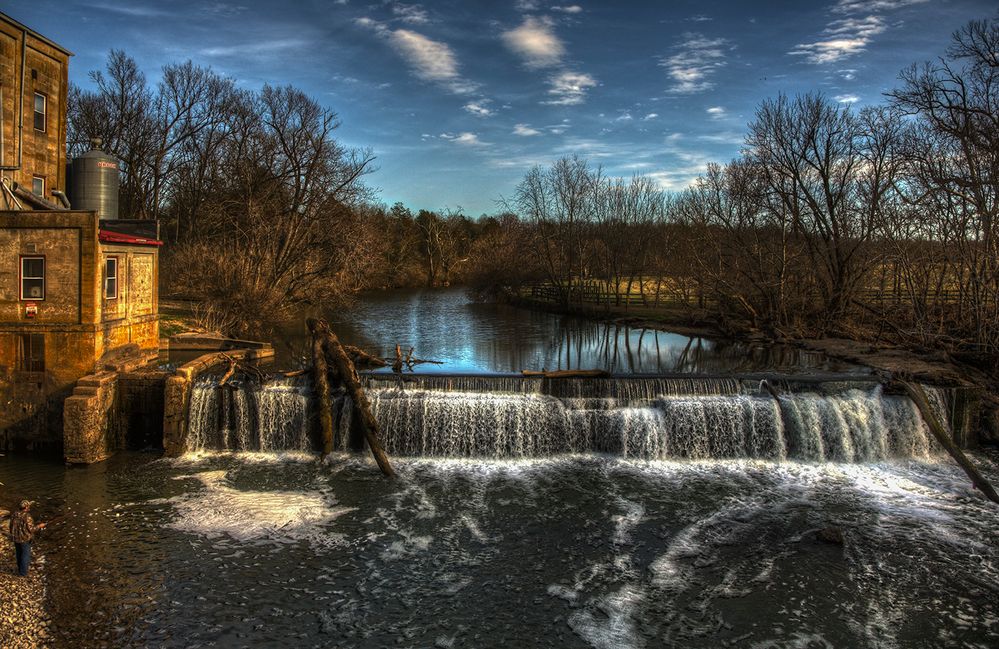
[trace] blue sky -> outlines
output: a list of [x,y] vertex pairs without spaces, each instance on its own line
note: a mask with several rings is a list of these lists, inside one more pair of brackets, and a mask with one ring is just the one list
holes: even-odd
[[881,101],[903,67],[942,55],[952,32],[969,20],[996,17],[999,2],[975,0],[829,0],[825,2],[585,1],[561,3],[537,0],[400,2],[349,0],[221,1],[5,0],[5,12],[74,52],[69,75],[76,84],[89,85],[88,71],[102,67],[108,50],[118,47],[133,56],[154,81],[162,64],[189,59],[229,76],[246,88],[289,83],[303,89],[341,115],[340,138],[349,145],[372,148],[378,171],[366,178],[387,205],[400,200],[415,209],[463,208],[467,214],[494,213],[530,167],[576,152],[613,175],[649,174],[667,188],[682,188],[711,161],[725,162],[737,154],[756,106],[767,97],[815,90],[856,107]]

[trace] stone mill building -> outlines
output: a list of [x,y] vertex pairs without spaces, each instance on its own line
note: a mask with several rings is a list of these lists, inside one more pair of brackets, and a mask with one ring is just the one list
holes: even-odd
[[114,372],[148,362],[159,350],[158,304],[158,228],[155,221],[118,220],[117,208],[118,164],[95,140],[93,150],[70,163],[67,159],[66,134],[69,51],[0,12],[0,292],[0,449],[62,449],[70,461],[93,461],[109,454],[102,439],[88,439],[85,429],[94,422],[78,421],[93,401],[115,399]]

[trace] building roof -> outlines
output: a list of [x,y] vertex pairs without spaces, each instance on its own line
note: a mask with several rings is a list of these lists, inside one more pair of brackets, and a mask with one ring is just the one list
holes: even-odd
[[130,244],[134,245],[157,246],[162,246],[163,242],[160,240],[122,233],[100,228],[99,233],[99,241],[103,243]]
[[11,24],[17,28],[24,31],[34,38],[45,43],[50,46],[70,56],[74,55],[72,52],[56,43],[50,39],[42,35],[2,12],[0,12],[0,19]]

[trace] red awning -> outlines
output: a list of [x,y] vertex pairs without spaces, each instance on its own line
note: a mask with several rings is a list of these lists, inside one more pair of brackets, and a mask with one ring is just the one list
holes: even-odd
[[135,245],[158,246],[162,246],[163,242],[159,240],[147,238],[101,229],[99,232],[99,241],[105,243],[131,244]]

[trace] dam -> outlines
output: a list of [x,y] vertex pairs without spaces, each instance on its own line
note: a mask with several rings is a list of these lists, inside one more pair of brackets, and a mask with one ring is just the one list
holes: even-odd
[[[360,376],[398,477],[382,479],[358,438],[350,399],[334,392],[335,453],[318,462],[314,390],[308,375],[268,374],[263,382],[207,370],[192,380],[184,420],[186,452],[176,458],[126,450],[100,464],[71,468],[39,458],[0,457],[0,481],[37,496],[39,517],[65,516],[41,541],[49,580],[45,598],[55,615],[50,631],[57,646],[319,646],[652,648],[657,647],[985,647],[999,643],[999,550],[993,541],[999,514],[936,443],[915,405],[867,370],[788,350],[767,350],[661,335],[659,349],[649,332],[573,327],[561,344],[539,317],[529,330],[507,331],[490,342],[460,333],[505,326],[477,306],[466,307],[453,292],[408,310],[397,303],[372,310],[371,328],[382,340],[416,345],[424,356],[454,361],[429,373],[370,372]],[[960,395],[953,388],[927,387],[934,415],[956,431],[963,416]],[[606,378],[537,378],[517,374],[530,360],[530,367],[575,368],[600,364],[612,374]],[[999,463],[991,450],[971,450],[975,462],[992,481],[999,479]],[[281,354],[292,367],[304,347],[291,336]],[[344,340],[373,349],[373,342],[343,331]],[[408,326],[420,339],[401,338]]]

